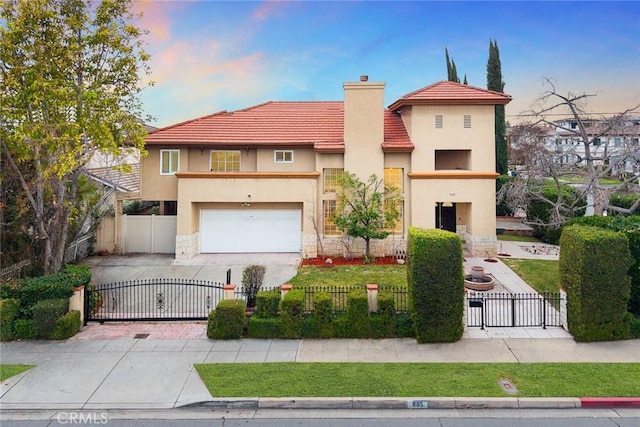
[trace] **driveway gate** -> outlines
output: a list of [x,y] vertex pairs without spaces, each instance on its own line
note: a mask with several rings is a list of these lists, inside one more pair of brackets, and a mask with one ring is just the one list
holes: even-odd
[[562,301],[561,295],[548,293],[539,294],[485,293],[474,292],[467,294],[467,327],[491,327],[534,327],[561,326],[560,308]]
[[[206,320],[209,314],[223,298],[223,283],[185,279],[145,279],[98,285],[89,290],[86,286],[85,303],[85,320],[90,321],[159,321],[182,320]],[[234,298],[243,299],[242,292],[236,289]]]

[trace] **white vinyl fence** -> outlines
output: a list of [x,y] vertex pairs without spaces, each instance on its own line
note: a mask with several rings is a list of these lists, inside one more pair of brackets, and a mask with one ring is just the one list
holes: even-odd
[[122,215],[121,238],[123,253],[175,253],[175,247],[177,223],[177,216],[145,215]]

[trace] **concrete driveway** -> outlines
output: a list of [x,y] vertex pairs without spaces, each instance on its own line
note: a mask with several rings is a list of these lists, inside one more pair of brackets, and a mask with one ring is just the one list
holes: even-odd
[[83,263],[92,267],[92,284],[111,283],[138,279],[171,278],[205,280],[224,283],[226,279],[227,270],[231,268],[231,283],[241,287],[241,282],[243,269],[247,266],[255,264],[265,265],[267,267],[264,280],[263,288],[267,289],[285,284],[297,274],[297,269],[301,262],[301,255],[297,253],[245,253],[243,254],[200,254],[189,260],[175,260],[173,254],[135,254],[102,256],[95,256],[84,259]]

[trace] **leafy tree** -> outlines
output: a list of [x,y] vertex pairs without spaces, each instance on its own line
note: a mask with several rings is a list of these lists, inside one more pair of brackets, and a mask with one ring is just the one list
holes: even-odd
[[[495,105],[495,141],[496,163],[496,171],[500,174],[506,174],[508,171],[508,155],[506,134],[505,113],[505,105]],[[490,90],[503,93],[505,84],[502,78],[501,64],[499,50],[496,40],[490,40],[489,51],[489,57],[487,65],[487,88]]]
[[338,214],[334,219],[336,226],[348,235],[355,238],[364,238],[366,245],[365,259],[370,259],[370,239],[384,239],[392,233],[388,230],[395,227],[397,221],[400,216],[399,207],[401,196],[398,190],[394,187],[385,186],[383,181],[374,174],[370,176],[367,182],[362,182],[356,175],[346,172],[338,179],[341,189],[337,195],[338,204],[337,209]]
[[448,81],[458,82],[459,84],[460,80],[457,73],[457,70],[454,59],[450,59],[447,48],[445,48],[446,61],[447,69],[447,77]]
[[96,151],[116,155],[124,145],[143,151],[145,130],[140,121],[142,110],[139,94],[142,89],[141,79],[149,73],[148,56],[142,48],[141,31],[132,22],[129,0],[104,0],[96,4],[82,0],[11,0],[2,3],[0,29],[0,145],[4,162],[13,173],[15,187],[22,193],[15,200],[30,208],[27,217],[32,220],[25,227],[41,245],[43,272],[50,273],[58,271],[62,265],[71,225],[70,220],[78,209],[77,204],[83,168]]

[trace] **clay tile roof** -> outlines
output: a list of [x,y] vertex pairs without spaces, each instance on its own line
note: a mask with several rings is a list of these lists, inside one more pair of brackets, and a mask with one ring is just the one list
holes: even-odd
[[312,145],[317,142],[326,143],[343,143],[344,110],[343,102],[268,102],[245,109],[232,112],[225,111],[163,128],[150,134],[146,139],[148,145],[161,145],[165,144],[178,145],[201,144],[248,145]]
[[[146,145],[217,145],[232,146],[236,145],[299,146],[311,146],[319,152],[344,153],[344,103],[340,101],[296,102],[276,102],[272,101],[234,112],[220,112],[160,129],[149,134],[146,140]],[[384,139],[383,148],[387,151],[411,151],[413,146],[400,116],[385,109]]]
[[503,93],[497,92],[449,81],[441,81],[410,93],[404,96],[389,106],[390,110],[394,111],[403,106],[410,105],[504,105],[511,101],[511,97]]

